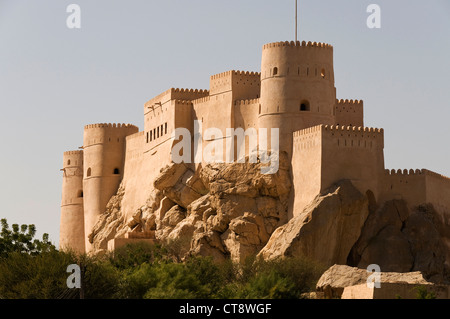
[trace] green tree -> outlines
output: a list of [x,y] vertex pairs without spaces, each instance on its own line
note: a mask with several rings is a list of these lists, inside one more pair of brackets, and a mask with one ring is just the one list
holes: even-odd
[[23,225],[13,224],[11,229],[10,229],[6,219],[1,219],[0,246],[0,258],[6,258],[10,254],[14,252],[31,254],[32,255],[36,255],[40,253],[55,250],[55,246],[50,243],[48,234],[43,234],[43,240],[33,239],[36,233],[35,225]]

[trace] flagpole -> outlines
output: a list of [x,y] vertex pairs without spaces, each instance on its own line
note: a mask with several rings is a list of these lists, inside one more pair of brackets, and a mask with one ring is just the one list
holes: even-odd
[[298,39],[298,3],[297,5],[298,0],[296,0],[295,3],[295,40],[297,43]]

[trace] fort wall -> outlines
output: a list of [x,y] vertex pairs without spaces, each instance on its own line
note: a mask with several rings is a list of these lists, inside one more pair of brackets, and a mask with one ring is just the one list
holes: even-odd
[[362,127],[364,126],[363,105],[363,101],[359,100],[344,100],[336,100],[335,109],[335,125],[342,126],[351,126]]
[[292,150],[292,132],[293,132],[320,124],[334,125],[334,115],[334,107],[336,99],[336,90],[334,86],[333,55],[333,47],[326,44],[306,42],[279,42],[265,45],[263,49],[261,65],[261,108],[258,127],[263,128],[280,128],[280,148],[290,154]]
[[239,71],[232,70],[211,76],[210,81],[210,95],[213,96],[229,92],[232,92],[232,101],[237,100],[252,99],[259,98],[260,94],[260,73],[255,72],[251,72]]
[[209,96],[209,92],[208,90],[171,88],[155,97],[150,100],[144,104],[144,115],[153,107],[158,105],[162,105],[172,100],[186,100],[190,101]]
[[[84,197],[85,236],[88,236],[98,219],[99,215],[103,213],[110,198],[116,193],[123,176],[125,153],[125,142],[127,136],[138,132],[138,128],[132,125],[116,124],[96,124],[85,126],[84,135],[84,177],[83,181]],[[90,243],[86,239],[86,251],[88,252],[91,247]]]
[[392,169],[393,170],[385,170],[383,178],[384,180],[381,190],[381,195],[380,202],[382,202],[394,199],[401,199],[406,201],[408,205],[412,208],[418,205],[426,203],[426,175],[420,170],[405,169],[401,170],[400,169],[396,170]]
[[378,199],[380,182],[379,176],[384,173],[384,129],[356,127],[330,126],[325,125],[322,130],[323,146],[322,154],[321,189],[323,191],[330,187],[339,180],[348,179],[364,194],[368,191],[372,192],[376,199]]
[[[222,154],[226,154],[228,144],[238,139],[229,133],[230,128],[256,131],[274,128],[280,130],[280,151],[286,151],[291,157],[291,169],[293,181],[292,202],[290,217],[300,214],[309,203],[335,183],[343,179],[351,180],[357,188],[379,204],[392,199],[403,199],[411,206],[432,203],[446,224],[450,226],[450,179],[428,170],[384,170],[384,130],[364,127],[363,100],[337,100],[334,82],[333,57],[333,47],[327,43],[303,42],[272,42],[263,46],[261,65],[261,73],[237,71],[233,70],[210,76],[210,90],[179,89],[171,88],[148,101],[144,106],[144,131],[138,132],[137,126],[121,124],[94,124],[85,126],[83,151],[64,152],[64,167],[61,215],[60,246],[72,248],[80,252],[89,252],[90,246],[87,237],[121,182],[126,190],[120,207],[127,220],[155,193],[153,183],[162,168],[171,163],[171,150],[179,140],[174,140],[173,134],[177,128],[186,128],[191,134],[190,139],[194,140],[194,121],[198,121],[202,129],[202,151],[215,145],[223,147]],[[248,156],[249,136],[243,145],[234,145],[235,161],[239,150]],[[220,136],[206,136],[205,132],[209,127],[220,130]]]
[[450,178],[434,172],[425,169],[421,171],[426,175],[426,197],[428,203],[432,203],[435,208],[441,213],[446,224],[450,226]]
[[439,213],[445,223],[450,226],[450,199],[448,195],[450,192],[450,178],[425,169],[403,169],[393,170],[386,170],[384,176],[384,183],[382,191],[382,201],[394,199],[402,199],[406,201],[411,209],[421,204],[432,203],[434,207]]
[[79,253],[84,253],[85,249],[84,234],[84,216],[83,193],[83,151],[70,151],[63,154],[63,169],[62,200],[61,207],[60,230],[60,238],[59,240],[60,250],[71,249]]
[[339,181],[345,179],[351,180],[354,185],[364,194],[369,191],[374,195],[376,201],[379,193],[379,177],[384,171],[384,159],[383,155],[384,141],[383,129],[332,126],[320,125],[293,133],[293,146],[292,169],[295,197],[293,215],[299,214],[317,195],[322,193]]
[[301,213],[306,206],[320,193],[321,187],[321,183],[322,143],[322,129],[319,125],[299,131],[293,133],[293,150],[291,164],[294,200],[291,217],[296,216]]

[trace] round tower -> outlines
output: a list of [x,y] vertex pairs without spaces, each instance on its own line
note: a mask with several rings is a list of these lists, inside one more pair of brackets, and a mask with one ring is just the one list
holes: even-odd
[[306,42],[282,42],[266,44],[263,48],[261,67],[261,87],[260,108],[258,120],[259,128],[280,128],[280,149],[292,154],[292,133],[299,130],[320,124],[334,124],[334,107],[336,99],[336,90],[334,86],[333,51],[333,47],[327,44]]
[[61,210],[60,229],[60,247],[62,250],[69,249],[79,253],[85,253],[84,218],[83,195],[83,151],[70,151],[63,154],[63,175],[62,198]]
[[[85,126],[84,131],[84,178],[83,182],[84,194],[85,230],[85,237],[89,236],[100,214],[104,213],[108,202],[117,191],[123,176],[125,152],[125,141],[127,136],[138,132],[138,128],[132,125],[118,124],[95,124]],[[86,251],[89,252],[91,248],[90,242],[86,238]]]

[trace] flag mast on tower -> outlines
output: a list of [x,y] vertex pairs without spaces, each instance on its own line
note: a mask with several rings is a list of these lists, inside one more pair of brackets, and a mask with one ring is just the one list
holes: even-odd
[[298,39],[298,3],[297,5],[298,0],[295,0],[295,40],[297,43]]

